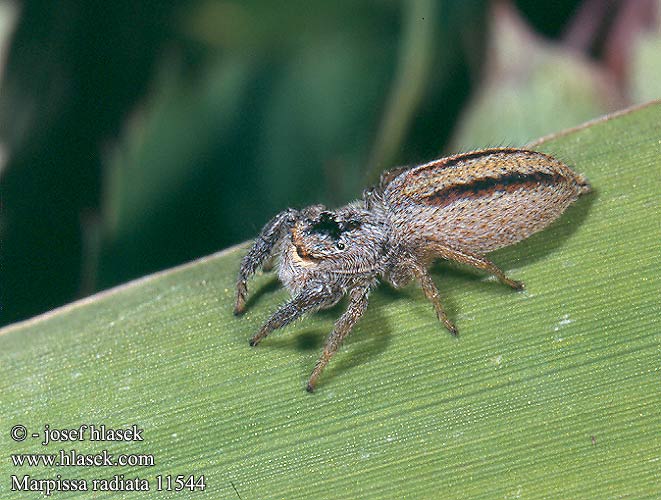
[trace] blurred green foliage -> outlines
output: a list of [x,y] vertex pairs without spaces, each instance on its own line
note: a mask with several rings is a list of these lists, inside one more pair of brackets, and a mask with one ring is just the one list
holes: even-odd
[[[103,288],[203,255],[254,236],[265,221],[282,208],[313,203],[340,204],[354,197],[385,168],[434,158],[453,148],[474,148],[495,144],[519,144],[642,98],[650,98],[658,88],[637,71],[649,50],[633,50],[636,58],[625,78],[608,64],[610,54],[623,50],[610,42],[609,34],[624,23],[631,40],[644,31],[650,46],[649,19],[632,24],[631,3],[611,2],[606,12],[596,13],[592,32],[576,21],[596,2],[569,0],[544,4],[522,0],[496,8],[486,1],[376,0],[353,2],[180,0],[176,1],[52,2],[43,0],[22,2],[6,62],[0,100],[0,148],[8,160],[0,166],[1,197],[0,234],[0,323],[10,323]],[[524,28],[511,32],[506,20]],[[589,40],[578,48],[574,40]]]

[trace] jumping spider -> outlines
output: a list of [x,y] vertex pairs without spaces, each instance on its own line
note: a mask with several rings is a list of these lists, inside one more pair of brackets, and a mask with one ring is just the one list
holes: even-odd
[[381,278],[396,288],[402,287],[415,278],[434,307],[438,318],[454,336],[458,330],[442,308],[438,289],[426,269],[438,258],[456,261],[493,274],[503,283],[519,291],[524,285],[509,278],[483,254],[519,241],[551,224],[580,194],[590,191],[586,179],[556,159],[544,154],[525,150],[498,148],[448,157],[415,167],[395,169],[382,175],[379,185],[364,192],[362,199],[332,211],[321,205],[314,205],[301,210],[287,209],[268,222],[242,262],[238,278],[235,314],[241,314],[245,308],[248,278],[273,255],[279,257],[278,277],[292,295],[292,299],[280,307],[250,340],[250,345],[255,346],[274,330],[281,328],[307,313],[335,305],[346,294],[350,295],[348,307],[335,324],[307,384],[307,391],[312,392],[322,371],[367,308],[369,292]]

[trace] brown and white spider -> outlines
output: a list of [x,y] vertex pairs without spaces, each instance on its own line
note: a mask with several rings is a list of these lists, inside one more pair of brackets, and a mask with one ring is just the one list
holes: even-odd
[[307,313],[335,305],[344,295],[349,294],[349,306],[335,324],[307,384],[307,390],[312,392],[322,371],[367,308],[370,290],[382,279],[398,289],[415,278],[434,307],[438,318],[453,335],[457,333],[456,327],[444,312],[436,286],[427,270],[433,260],[440,258],[460,262],[495,275],[501,282],[515,289],[523,289],[523,284],[509,278],[483,254],[515,243],[548,226],[581,194],[590,190],[587,180],[556,159],[543,153],[517,149],[497,148],[452,156],[411,168],[401,168],[385,173],[377,187],[364,191],[362,199],[333,211],[317,204],[300,210],[286,209],[268,222],[243,260],[238,277],[235,315],[244,312],[248,278],[272,256],[278,257],[278,277],[292,295],[292,299],[280,307],[250,340],[250,345],[255,346],[274,330],[281,328]]

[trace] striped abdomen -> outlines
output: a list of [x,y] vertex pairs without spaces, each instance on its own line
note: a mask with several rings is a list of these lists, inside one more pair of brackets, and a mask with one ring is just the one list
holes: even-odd
[[518,149],[490,149],[448,157],[403,171],[388,183],[384,190],[384,201],[388,204],[392,223],[402,238],[416,238],[433,239],[451,246],[477,253],[486,253],[517,242],[546,227],[563,213],[565,209],[583,193],[588,192],[590,188],[585,178],[574,172],[560,161],[546,154]]

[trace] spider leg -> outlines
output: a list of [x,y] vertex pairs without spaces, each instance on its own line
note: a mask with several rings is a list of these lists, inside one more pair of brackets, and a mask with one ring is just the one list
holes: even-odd
[[299,212],[292,209],[288,209],[278,214],[265,225],[249,251],[242,260],[236,287],[237,291],[234,312],[235,315],[239,315],[245,310],[245,306],[247,291],[247,280],[271,256],[274,248],[278,242],[284,235],[286,230],[292,226],[299,216]]
[[294,321],[309,312],[323,308],[332,306],[339,301],[343,294],[341,291],[333,291],[325,287],[306,288],[286,303],[281,306],[267,321],[256,334],[252,336],[249,342],[251,346],[255,346],[273,331],[283,327]]
[[364,313],[368,305],[368,298],[370,287],[359,287],[353,289],[350,293],[350,302],[347,309],[336,322],[333,330],[327,339],[322,353],[316,364],[307,384],[307,392],[313,392],[318,378],[330,360],[337,351],[345,337],[350,333],[358,320]]
[[507,277],[503,271],[487,258],[481,255],[464,250],[460,250],[443,244],[439,242],[430,242],[430,246],[435,255],[442,258],[462,263],[487,272],[496,276],[500,282],[514,289],[519,290],[525,289],[522,282],[513,280]]
[[455,325],[448,317],[441,303],[439,291],[428,271],[422,266],[416,263],[412,263],[411,268],[414,275],[419,282],[426,297],[433,305],[435,309],[438,318],[449,331],[453,335],[457,335],[458,331]]
[[275,266],[275,259],[273,255],[271,255],[262,265],[262,269],[264,272],[268,272],[272,271]]

